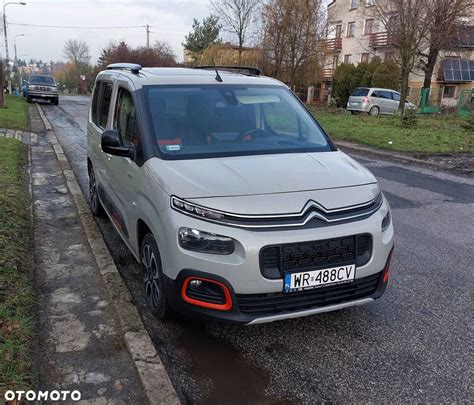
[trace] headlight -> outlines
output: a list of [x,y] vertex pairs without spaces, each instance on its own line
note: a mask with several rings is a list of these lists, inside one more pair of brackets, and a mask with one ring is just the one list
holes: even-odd
[[190,228],[183,228],[185,227],[179,229],[178,237],[180,246],[184,249],[205,253],[224,255],[231,255],[234,251],[234,242],[232,238],[226,237]]
[[210,219],[220,219],[224,218],[224,214],[217,211],[196,205],[180,199],[176,197],[171,197],[171,207],[183,213],[194,216],[198,217],[202,217]]
[[391,222],[391,214],[389,210],[383,219],[381,224],[382,232],[386,230],[389,226]]

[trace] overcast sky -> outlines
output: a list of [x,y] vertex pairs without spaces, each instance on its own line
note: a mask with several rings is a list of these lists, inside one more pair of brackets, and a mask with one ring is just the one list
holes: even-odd
[[[152,44],[157,40],[167,41],[173,48],[179,60],[182,60],[182,43],[185,35],[191,30],[193,18],[201,19],[211,13],[210,0],[146,0],[142,1],[126,0],[26,0],[27,6],[7,5],[6,10],[7,19],[9,23],[74,26],[121,26],[141,26],[149,24],[151,28],[150,43]],[[144,46],[146,42],[145,28],[125,29],[63,29],[20,26],[9,24],[8,31],[10,58],[14,57],[13,37],[25,33],[25,37],[16,37],[18,55],[27,54],[21,59],[54,60],[63,60],[63,49],[65,40],[72,38],[84,40],[90,46],[91,62],[95,64],[102,48],[110,41],[124,40],[132,46]],[[2,34],[0,48],[4,56],[4,40]]]

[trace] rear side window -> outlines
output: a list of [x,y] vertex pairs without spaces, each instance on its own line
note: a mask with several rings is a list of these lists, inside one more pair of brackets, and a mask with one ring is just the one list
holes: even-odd
[[395,93],[392,93],[393,100],[398,101],[400,101],[400,94],[393,92]]
[[381,91],[379,92],[380,96],[378,96],[384,99],[388,99],[391,100],[392,98],[392,92],[388,91]]
[[352,96],[359,97],[363,97],[368,95],[369,91],[369,89],[367,88],[357,88],[353,91]]
[[109,109],[112,95],[112,91],[113,87],[112,83],[104,82],[102,84],[102,94],[100,108],[99,121],[99,125],[101,128],[105,128],[107,124],[107,121],[109,113]]

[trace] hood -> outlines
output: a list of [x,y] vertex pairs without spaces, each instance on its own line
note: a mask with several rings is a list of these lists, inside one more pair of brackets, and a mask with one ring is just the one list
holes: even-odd
[[146,168],[158,184],[170,195],[175,195],[183,199],[259,195],[266,194],[299,192],[357,186],[376,183],[375,177],[364,167],[340,151],[329,152],[280,154],[232,157],[205,159],[175,160],[162,160],[154,157],[146,162]]

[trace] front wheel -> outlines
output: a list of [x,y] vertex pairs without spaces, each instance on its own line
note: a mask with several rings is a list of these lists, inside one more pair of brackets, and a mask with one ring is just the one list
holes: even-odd
[[171,310],[167,302],[164,284],[164,277],[162,271],[161,259],[157,244],[153,234],[149,233],[143,239],[141,250],[141,264],[145,297],[147,305],[152,314],[158,319],[165,319],[170,318]]
[[27,102],[30,103],[32,102],[32,98],[29,96],[27,96]]
[[378,116],[380,112],[379,108],[376,106],[372,106],[374,107],[371,107],[369,111],[369,115],[374,116]]
[[89,189],[90,207],[93,215],[97,217],[104,217],[104,210],[98,196],[98,189],[94,171],[94,170],[91,164],[88,168],[89,178]]
[[55,105],[58,105],[59,103],[59,102],[58,98],[55,98],[50,101]]

